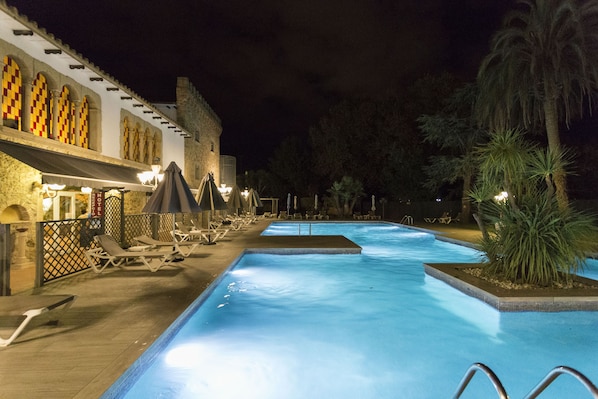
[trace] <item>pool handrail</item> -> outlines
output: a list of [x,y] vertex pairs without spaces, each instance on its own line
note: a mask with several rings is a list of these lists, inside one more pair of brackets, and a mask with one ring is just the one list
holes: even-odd
[[[560,376],[565,374],[573,377],[583,385],[594,398],[598,398],[598,388],[582,373],[568,366],[557,366],[548,373],[523,399],[535,399],[553,382]],[[490,368],[482,363],[474,363],[467,370],[458,387],[452,399],[458,399],[463,393],[471,380],[477,371],[483,372],[489,379],[493,385],[500,399],[510,399],[500,380]]]
[[591,393],[594,398],[598,398],[598,389],[585,375],[570,367],[566,366],[557,366],[548,373],[541,382],[537,384],[523,399],[535,399],[553,382],[560,376],[565,374],[573,377],[583,385]]
[[453,399],[458,399],[463,393],[476,372],[480,371],[486,375],[493,385],[500,399],[510,399],[506,392],[500,380],[492,370],[487,366],[482,363],[473,363],[468,369],[460,382],[456,392],[453,396]]

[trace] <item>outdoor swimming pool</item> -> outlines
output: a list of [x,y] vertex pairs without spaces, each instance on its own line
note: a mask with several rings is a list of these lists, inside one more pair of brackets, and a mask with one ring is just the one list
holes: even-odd
[[[253,398],[258,399],[277,398],[350,398],[369,399],[390,398],[450,398],[467,369],[473,362],[482,362],[494,370],[513,399],[524,397],[554,366],[565,365],[575,368],[594,381],[598,381],[598,312],[533,313],[502,313],[424,274],[421,262],[477,262],[481,256],[476,250],[436,240],[429,234],[386,223],[323,223],[311,225],[312,234],[343,234],[363,247],[362,255],[293,255],[247,254],[228,270],[211,290],[200,297],[103,397],[130,398]],[[590,398],[586,390],[569,376],[560,377],[540,398]],[[491,398],[497,396],[487,379],[477,374],[462,398]],[[297,223],[274,223],[264,234],[297,234]]]

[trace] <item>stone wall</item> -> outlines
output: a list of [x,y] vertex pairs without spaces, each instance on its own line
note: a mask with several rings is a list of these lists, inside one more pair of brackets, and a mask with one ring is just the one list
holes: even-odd
[[35,257],[35,222],[41,220],[43,216],[42,213],[40,196],[41,180],[41,173],[36,170],[0,152],[0,170],[7,172],[0,173],[0,223],[5,224],[11,224],[11,233],[14,243],[15,228],[28,229],[23,233],[26,236],[27,250],[26,256],[29,261],[33,261]]
[[139,214],[143,213],[142,210],[146,203],[149,197],[145,192],[126,192],[124,199],[124,211],[125,215],[134,214]]
[[213,172],[216,184],[220,184],[220,138],[222,131],[222,125],[220,119],[190,81],[185,77],[178,77],[177,82],[176,94],[177,114],[177,122],[194,136],[185,140],[185,168],[183,175],[191,188],[198,188],[202,178],[209,172]]

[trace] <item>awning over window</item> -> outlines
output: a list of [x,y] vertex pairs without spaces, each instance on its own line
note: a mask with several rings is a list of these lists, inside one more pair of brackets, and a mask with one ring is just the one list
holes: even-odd
[[100,162],[35,148],[0,140],[0,151],[24,163],[41,172],[43,183],[53,183],[81,187],[87,186],[92,188],[121,187],[127,190],[138,191],[151,191],[150,187],[141,185],[136,174],[143,171],[137,169]]

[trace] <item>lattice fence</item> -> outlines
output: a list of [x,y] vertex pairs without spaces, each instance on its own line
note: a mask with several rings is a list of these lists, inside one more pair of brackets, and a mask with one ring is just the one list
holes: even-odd
[[98,218],[91,219],[81,219],[39,222],[36,228],[38,254],[37,258],[38,270],[42,270],[42,273],[38,273],[38,285],[51,280],[78,272],[89,268],[85,256],[85,251],[95,247],[93,236],[103,232],[103,220]]
[[[93,237],[98,234],[111,234],[119,241],[124,248],[134,245],[134,237],[145,235],[168,242],[173,239],[171,234],[175,217],[187,224],[198,216],[186,214],[146,214],[126,215],[121,218],[120,213],[114,212],[114,207],[106,206],[106,218],[92,218],[41,222],[37,222],[37,244],[38,252],[37,257],[38,279],[35,286],[40,286],[47,282],[79,272],[90,268],[85,257],[85,251],[96,247]],[[116,206],[121,206],[115,202]]]

